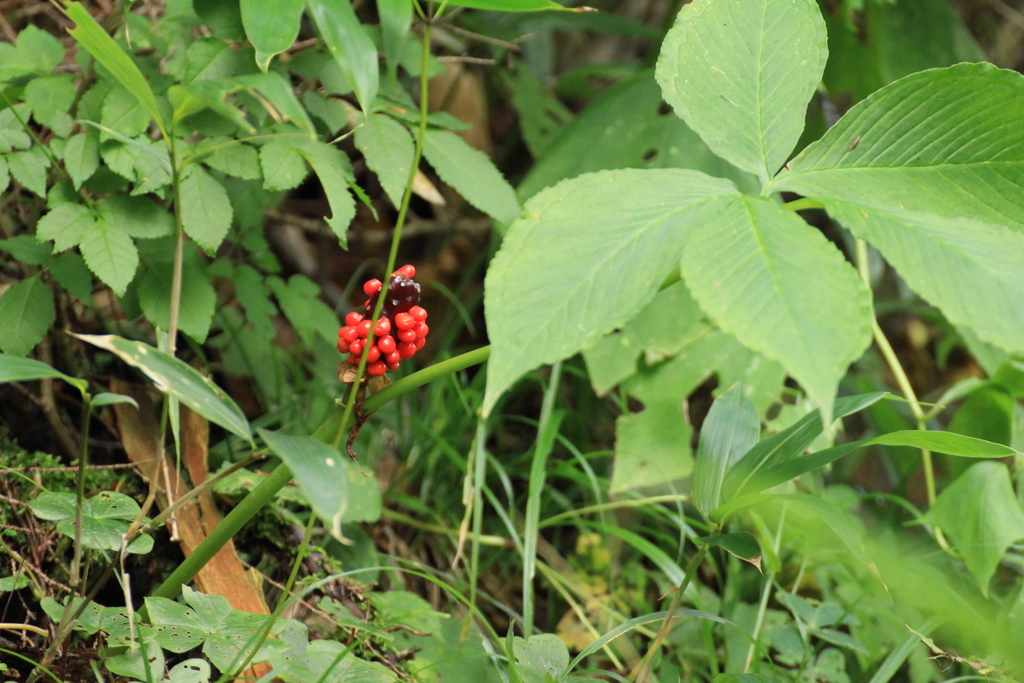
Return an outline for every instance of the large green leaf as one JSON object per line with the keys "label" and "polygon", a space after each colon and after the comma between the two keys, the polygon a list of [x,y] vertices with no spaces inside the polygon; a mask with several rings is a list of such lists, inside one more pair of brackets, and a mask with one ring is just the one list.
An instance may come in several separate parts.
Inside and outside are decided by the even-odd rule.
{"label": "large green leaf", "polygon": [[[754,179],[714,154],[699,136],[678,117],[663,109],[662,93],[650,70],[645,70],[612,86],[602,93],[561,131],[516,189],[520,198],[527,198],[558,181],[588,172],[622,168],[687,168],[701,171],[713,176],[732,179],[741,189],[753,191],[757,185]],[[550,116],[542,116],[542,125],[551,126]]]}
{"label": "large green leaf", "polygon": [[341,538],[341,522],[349,503],[348,485],[348,470],[342,466],[339,457],[346,457],[329,445],[312,437],[293,436],[260,428],[257,433],[286,464],[315,512],[320,518],[329,523],[332,534],[337,538]]}
{"label": "large green leaf", "polygon": [[364,112],[369,112],[376,97],[379,85],[379,67],[376,47],[359,21],[350,3],[346,1],[332,2],[325,0],[306,0],[306,6],[329,50],[345,77],[351,85]]}
{"label": "large green leaf", "polygon": [[668,169],[607,171],[581,176],[543,191],[528,202],[522,218],[513,223],[489,269],[485,284],[485,313],[493,344],[483,411],[490,412],[498,398],[520,375],[536,366],[570,356],[601,336],[626,322],[655,295],[661,283],[678,262],[679,255],[693,227],[705,219],[710,209],[721,209],[737,193],[734,184],[693,171]]}
{"label": "large green leaf", "polygon": [[823,74],[827,53],[826,27],[814,0],[746,0],[742,2],[723,2],[716,0],[696,0],[682,8],[675,24],[666,36],[657,65],[657,78],[669,103],[719,156],[767,181],[786,160],[803,130],[807,104]]}
{"label": "large green leaf", "polygon": [[442,130],[427,131],[423,152],[427,160],[444,182],[456,190],[472,205],[504,224],[510,223],[519,215],[520,207],[514,191],[486,154],[471,147],[458,134]]}
{"label": "large green leaf", "polygon": [[42,340],[54,319],[55,313],[53,293],[38,273],[8,288],[0,297],[0,342],[0,347],[4,352],[19,356],[25,356]]}
{"label": "large green leaf", "polygon": [[303,5],[303,0],[240,0],[241,19],[248,38],[256,51],[256,62],[260,69],[266,72],[271,59],[291,46],[298,34]]}
{"label": "large green leaf", "polygon": [[965,218],[948,218],[929,213],[904,211],[888,207],[881,208],[841,201],[827,201],[826,206],[830,214],[859,237],[868,241],[877,248],[916,292],[940,309],[951,322],[970,327],[982,339],[1012,351],[1024,351],[1024,232]]}
{"label": "large green leaf", "polygon": [[389,116],[377,113],[371,113],[366,116],[364,123],[355,130],[354,140],[357,147],[363,154],[367,164],[377,175],[383,189],[396,208],[401,205],[405,187],[408,181],[414,153],[413,141],[407,129]]}
{"label": "large green leaf", "polygon": [[154,94],[145,78],[132,60],[115,42],[79,2],[69,2],[63,10],[67,17],[75,23],[76,27],[67,31],[98,61],[131,93],[135,96],[156,123],[166,138],[167,136],[166,125]]}
{"label": "large green leaf", "polygon": [[946,69],[938,69],[912,74],[878,91],[854,107],[819,140],[803,150],[771,184],[771,191],[787,190],[818,198],[846,200],[867,207],[929,213],[950,217],[961,217],[1000,224],[1019,231],[1024,219],[1024,130],[1019,124],[1024,117],[1024,76],[986,64],[962,64]]}
{"label": "large green leaf", "polygon": [[739,196],[717,215],[696,228],[683,255],[682,270],[687,286],[712,320],[750,347],[781,363],[821,408],[825,420],[829,421],[837,385],[849,366],[867,348],[871,337],[871,313],[868,292],[852,267],[823,235],[795,215],[769,200]]}
{"label": "large green leaf", "polygon": [[722,487],[727,470],[757,443],[760,432],[760,421],[756,408],[746,397],[744,385],[735,385],[713,403],[701,429],[693,478],[693,502],[705,516],[720,504]]}
{"label": "large green leaf", "polygon": [[235,402],[221,389],[197,370],[181,360],[142,342],[132,341],[113,335],[84,335],[72,334],[77,338],[98,347],[109,351],[128,364],[139,369],[151,379],[159,390],[176,398],[182,403],[202,416],[244,439],[251,441],[251,431],[247,421]]}
{"label": "large green leaf", "polygon": [[1024,539],[1024,511],[1015,495],[1008,470],[1004,464],[993,462],[982,462],[972,466],[939,496],[925,518],[927,522],[940,527],[948,534],[983,593],[987,596],[989,582],[1010,543]]}

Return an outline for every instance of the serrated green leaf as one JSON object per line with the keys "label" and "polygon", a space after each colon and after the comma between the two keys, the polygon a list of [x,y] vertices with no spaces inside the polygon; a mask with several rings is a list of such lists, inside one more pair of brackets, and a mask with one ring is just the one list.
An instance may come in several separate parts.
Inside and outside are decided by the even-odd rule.
{"label": "serrated green leaf", "polygon": [[39,273],[10,287],[0,297],[0,320],[5,321],[0,327],[0,349],[7,353],[19,356],[25,356],[42,340],[54,319],[55,313],[53,295]]}
{"label": "serrated green leaf", "polygon": [[940,309],[951,322],[969,327],[982,339],[1012,351],[1024,351],[1024,233],[1005,227],[964,218],[949,218],[921,212],[913,213],[891,208],[879,208],[838,201],[827,201],[828,212],[857,236],[868,241],[877,248],[916,292]]}
{"label": "serrated green leaf", "polygon": [[144,133],[149,126],[150,116],[137,97],[122,86],[115,86],[110,91],[104,101],[100,123],[104,126],[125,136],[134,138]]}
{"label": "serrated green leaf", "polygon": [[756,408],[746,397],[744,385],[736,385],[715,400],[701,428],[696,461],[693,474],[693,502],[705,517],[721,503],[721,491],[727,470],[758,442],[761,424]]}
{"label": "serrated green leaf", "polygon": [[265,73],[272,58],[290,47],[297,37],[303,8],[303,0],[240,0],[241,19],[248,39],[256,51],[256,63]]}
{"label": "serrated green leaf", "polygon": [[378,113],[367,114],[364,123],[356,129],[354,137],[355,144],[365,157],[367,165],[376,173],[381,185],[395,207],[400,206],[409,175],[414,153],[413,140],[404,126],[388,116]]}
{"label": "serrated green leaf", "polygon": [[348,482],[347,471],[341,467],[338,458],[342,457],[334,447],[311,437],[297,437],[260,428],[258,433],[268,445],[288,466],[299,486],[319,517],[329,523],[332,535],[339,539],[343,538],[341,532],[341,519],[348,505]]}
{"label": "serrated green leaf", "polygon": [[95,275],[110,287],[119,296],[123,295],[128,285],[134,277],[139,261],[137,250],[130,236],[103,220],[99,220],[89,227],[79,244],[79,248],[86,263]]}
{"label": "serrated green leaf", "polygon": [[5,157],[0,156],[0,193],[6,192],[10,184],[10,178],[9,167]]}
{"label": "serrated green leaf", "polygon": [[843,116],[823,137],[803,150],[771,184],[770,191],[787,190],[822,199],[841,200],[876,209],[927,213],[999,224],[1018,231],[1024,222],[1024,195],[1017,190],[1024,184],[1024,131],[1017,124],[1024,116],[1024,76],[986,64],[962,64],[946,69],[935,69],[910,75],[874,93]]}
{"label": "serrated green leaf", "polygon": [[282,311],[294,327],[296,331],[306,344],[312,347],[315,343],[315,337],[320,337],[333,345],[334,341],[332,337],[337,321],[333,311],[319,298],[320,290],[315,282],[297,273],[291,277],[286,284],[280,278],[274,277],[268,278],[266,283],[277,298]]}
{"label": "serrated green leaf", "polygon": [[300,153],[294,143],[274,141],[262,146],[259,151],[259,157],[263,172],[264,188],[272,190],[288,190],[298,186],[309,173]]}
{"label": "serrated green leaf", "polygon": [[348,2],[329,2],[325,0],[306,0],[306,6],[329,50],[345,77],[352,86],[362,110],[369,113],[377,95],[379,84],[379,68],[376,48]]}
{"label": "serrated green leaf", "polygon": [[62,126],[60,116],[66,117],[75,95],[75,88],[73,78],[67,74],[55,74],[33,79],[25,86],[24,95],[25,102],[31,107],[36,121],[55,131]]}
{"label": "serrated green leaf", "polygon": [[97,136],[93,133],[79,133],[68,138],[64,154],[64,161],[65,167],[72,179],[76,190],[95,173],[99,165],[99,145]]}
{"label": "serrated green leaf", "polygon": [[[186,264],[183,274],[178,324],[180,330],[191,337],[200,344],[206,342],[216,305],[216,294],[212,286],[204,273]],[[167,331],[170,326],[170,314],[172,270],[169,266],[161,267],[157,266],[148,268],[139,280],[137,291],[139,303],[145,316],[155,326]]]}
{"label": "serrated green leaf", "polygon": [[45,243],[41,243],[34,237],[30,235],[18,235],[14,237],[0,240],[0,251],[6,251],[15,259],[27,265],[42,265],[48,261],[52,253],[52,245]]}
{"label": "serrated green leaf", "polygon": [[16,381],[27,381],[48,378],[60,379],[76,387],[79,391],[84,393],[88,387],[88,380],[71,377],[62,373],[51,366],[38,360],[0,353],[0,383]]}
{"label": "serrated green leaf", "polygon": [[[568,357],[629,320],[655,295],[661,282],[674,267],[690,233],[714,209],[722,209],[737,193],[734,184],[692,171],[668,169],[607,171],[581,176],[541,192],[527,203],[523,217],[511,225],[502,246],[490,266],[485,283],[485,311],[493,345],[489,364],[484,410],[488,414],[501,394],[523,373],[539,365]],[[552,297],[552,273],[558,273],[558,294]]]}
{"label": "serrated green leaf", "polygon": [[246,318],[252,326],[258,338],[274,338],[275,330],[272,318],[277,313],[277,309],[270,299],[270,292],[265,285],[263,276],[248,264],[239,264],[232,279],[235,286],[235,294],[245,311]]}
{"label": "serrated green leaf", "polygon": [[764,185],[786,160],[803,131],[807,105],[823,73],[827,55],[826,27],[814,0],[750,0],[739,4],[697,0],[683,7],[662,46],[657,67],[657,78],[666,100],[715,153],[744,170],[757,174]]}
{"label": "serrated green leaf", "polygon": [[45,153],[36,145],[30,149],[9,154],[7,160],[12,177],[24,187],[41,197],[46,197],[47,177],[47,170],[50,165]]}
{"label": "serrated green leaf", "polygon": [[116,229],[132,237],[150,239],[172,235],[175,226],[173,216],[148,197],[132,197],[119,194],[99,201],[96,205],[100,218]]}
{"label": "serrated green leaf", "polygon": [[190,365],[147,344],[128,340],[112,335],[84,335],[72,334],[77,338],[113,353],[126,363],[139,369],[149,377],[160,391],[175,397],[189,408],[245,440],[251,441],[251,432],[247,421],[235,402],[220,388]]}
{"label": "serrated green leaf", "polygon": [[413,13],[413,0],[377,0],[376,4],[379,17],[383,50],[390,75],[394,76],[398,65],[404,42],[409,32]]}
{"label": "serrated green leaf", "polygon": [[135,96],[159,127],[165,139],[168,134],[162,114],[149,84],[130,57],[123,51],[79,2],[69,2],[62,9],[65,15],[76,24],[75,28],[67,30],[79,43],[117,79],[126,90]]}
{"label": "serrated green leaf", "polygon": [[63,46],[54,36],[36,26],[29,24],[19,32],[15,46],[4,42],[0,48],[0,80],[10,80],[29,73],[50,74],[63,60],[65,55]]}
{"label": "serrated green leaf", "polygon": [[822,234],[792,213],[769,200],[739,196],[715,217],[696,228],[682,257],[682,271],[688,288],[711,319],[726,331],[735,335],[747,346],[779,362],[798,380],[821,408],[824,419],[829,422],[837,386],[851,362],[859,358],[870,343],[872,317],[868,293],[854,269]]}
{"label": "serrated green leaf", "polygon": [[469,146],[461,137],[449,131],[432,130],[427,132],[423,152],[425,157],[444,182],[460,193],[470,204],[504,224],[510,224],[520,214],[520,207],[514,191],[486,154]]}
{"label": "serrated green leaf", "polygon": [[250,146],[232,140],[221,142],[208,154],[202,157],[202,162],[214,169],[237,178],[252,180],[260,180],[262,176],[261,167],[257,150]]}
{"label": "serrated green leaf", "polygon": [[81,255],[76,252],[68,252],[58,256],[52,260],[49,266],[50,271],[57,282],[63,289],[83,302],[91,304],[92,282],[92,274],[85,263]]}
{"label": "serrated green leaf", "polygon": [[37,237],[41,239],[53,240],[55,250],[59,252],[77,246],[91,229],[95,222],[95,217],[89,209],[79,204],[64,203],[59,205],[39,219],[36,229]]}
{"label": "serrated green leaf", "polygon": [[325,219],[337,237],[342,248],[347,248],[347,228],[355,216],[355,202],[349,191],[349,186],[358,190],[349,160],[341,151],[330,145],[315,141],[305,141],[297,147],[298,152],[309,164],[317,175],[331,208],[332,215]]}
{"label": "serrated green leaf", "polygon": [[185,174],[181,181],[180,190],[182,204],[181,211],[182,224],[186,233],[208,252],[213,253],[224,240],[230,228],[233,212],[227,193],[220,181],[199,166],[192,166]]}
{"label": "serrated green leaf", "polygon": [[1010,543],[1024,539],[1024,512],[1014,493],[1009,473],[1005,465],[994,462],[981,462],[972,466],[940,494],[925,517],[925,521],[940,527],[952,540],[983,594],[988,595],[989,582]]}
{"label": "serrated green leaf", "polygon": [[179,121],[208,108],[236,125],[240,129],[253,135],[257,131],[248,120],[244,111],[227,101],[228,95],[239,89],[237,84],[228,78],[195,81],[191,83],[171,86],[168,90],[168,99],[173,109],[173,120],[176,126]]}

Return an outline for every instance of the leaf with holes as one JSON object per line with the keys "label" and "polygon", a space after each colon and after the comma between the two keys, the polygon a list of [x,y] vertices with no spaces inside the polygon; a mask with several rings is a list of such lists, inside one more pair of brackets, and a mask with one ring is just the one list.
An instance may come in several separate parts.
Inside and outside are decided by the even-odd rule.
{"label": "leaf with holes", "polygon": [[[89,499],[82,501],[82,526],[81,537],[83,546],[92,549],[116,551],[120,549],[123,537],[141,510],[134,500],[125,495],[109,491],[102,491]],[[57,530],[71,538],[75,538],[75,525],[77,498],[74,493],[46,491],[28,504],[38,518],[57,522]],[[154,543],[150,536],[139,536],[127,548],[128,553],[145,554],[152,550]]]}

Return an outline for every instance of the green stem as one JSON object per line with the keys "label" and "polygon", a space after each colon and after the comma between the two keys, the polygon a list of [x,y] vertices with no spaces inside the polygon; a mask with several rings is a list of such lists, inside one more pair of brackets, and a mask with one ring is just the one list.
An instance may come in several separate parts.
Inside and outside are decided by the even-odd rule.
{"label": "green stem", "polygon": [[[424,24],[420,70],[420,111],[413,158],[393,234],[386,268],[384,272],[386,276],[394,271],[403,228],[406,220],[413,192],[413,186],[422,156],[427,126],[429,81],[429,64],[431,33],[431,23],[428,19]],[[361,385],[371,346],[368,342],[364,347],[345,408],[342,423],[348,424],[356,405],[358,392]],[[385,278],[385,283],[380,292],[371,317],[371,337],[382,310],[389,289]],[[373,412],[367,406],[365,412]],[[340,442],[340,433],[335,445]]]}
{"label": "green stem", "polygon": [[[277,493],[291,480],[291,471],[280,463],[276,468],[239,503],[151,595],[173,599],[180,593],[182,585],[191,581],[203,566],[261,509],[272,502]],[[413,390],[430,381],[483,362],[489,354],[489,347],[483,347],[429,367],[403,378],[386,389],[367,398],[364,405],[369,412],[375,410],[385,403]],[[344,434],[352,414],[341,413],[341,420],[337,411],[315,432],[314,437],[329,443],[335,434]]]}
{"label": "green stem", "polygon": [[172,183],[172,189],[174,200],[175,232],[176,239],[172,274],[172,278],[167,351],[172,357],[176,352],[176,341],[179,322],[183,271],[183,260],[184,238],[180,185],[180,170],[176,161],[175,140],[171,135],[169,142]]}
{"label": "green stem", "polygon": [[[874,340],[894,376],[899,387],[907,399],[911,410],[915,418],[918,431],[927,431],[926,415],[906,373],[899,359],[880,326],[872,309],[872,329]],[[933,505],[936,495],[935,480],[931,452],[926,449],[921,449],[927,496],[929,506]],[[858,269],[870,293],[871,290],[868,268],[868,258],[867,243],[861,239],[856,240],[856,250]]]}
{"label": "green stem", "polygon": [[80,581],[82,550],[81,532],[83,521],[82,509],[85,501],[85,475],[87,464],[88,440],[91,417],[91,397],[85,393],[83,408],[83,422],[81,438],[81,443],[77,476],[74,548],[73,560],[71,564],[69,584],[73,588],[78,586]]}
{"label": "green stem", "polygon": [[635,683],[644,683],[649,675],[651,664],[658,650],[671,631],[674,614],[694,574],[706,555],[710,546],[702,546],[687,566],[684,577],[667,610],[663,623],[649,649],[636,670],[634,679]]}
{"label": "green stem", "polygon": [[824,209],[824,204],[820,201],[808,198],[802,198],[781,204],[781,208],[787,209],[795,212],[796,211],[812,209]]}

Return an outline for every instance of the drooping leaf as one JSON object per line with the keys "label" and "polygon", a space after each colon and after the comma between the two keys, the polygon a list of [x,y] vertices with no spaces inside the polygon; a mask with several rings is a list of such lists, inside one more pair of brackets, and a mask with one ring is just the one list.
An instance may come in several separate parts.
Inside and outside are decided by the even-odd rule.
{"label": "drooping leaf", "polygon": [[871,314],[868,293],[856,272],[825,237],[791,212],[779,208],[773,201],[740,196],[712,219],[697,227],[682,256],[682,270],[687,286],[710,318],[751,348],[780,363],[797,379],[821,408],[824,419],[830,421],[836,387],[850,364],[866,350],[871,338]]}
{"label": "drooping leaf", "polygon": [[273,141],[260,148],[259,152],[260,162],[263,170],[264,188],[274,190],[287,190],[298,186],[309,173],[300,153],[294,144],[286,142]]}
{"label": "drooping leaf", "polygon": [[696,506],[705,516],[720,504],[722,486],[727,470],[757,443],[760,432],[760,420],[755,407],[746,397],[744,385],[736,385],[714,401],[701,429],[693,478],[693,499]]}
{"label": "drooping leaf", "polygon": [[520,206],[513,189],[485,154],[471,147],[455,133],[441,130],[427,131],[423,152],[425,157],[444,182],[460,193],[469,203],[504,224],[510,223],[520,214]]}
{"label": "drooping leaf", "polygon": [[735,556],[754,565],[760,572],[761,568],[761,548],[757,540],[752,534],[745,532],[718,534],[696,538],[695,541],[701,544],[716,547],[720,547]]}
{"label": "drooping leaf", "polygon": [[1003,458],[1023,454],[1009,446],[957,433],[945,431],[932,431],[906,430],[883,435],[872,439],[864,445],[873,445],[908,446],[961,457],[982,458]]}
{"label": "drooping leaf", "polygon": [[404,126],[388,116],[378,113],[371,113],[366,116],[364,123],[356,129],[354,137],[356,146],[365,156],[367,165],[376,173],[385,192],[396,208],[401,205],[405,187],[409,179],[410,169],[414,154],[413,140]]}
{"label": "drooping leaf", "polygon": [[349,225],[356,215],[355,201],[349,191],[349,186],[356,188],[354,175],[348,157],[335,147],[319,142],[305,141],[298,148],[298,152],[311,166],[319,179],[332,211],[332,215],[326,218],[327,223],[338,238],[342,248],[347,248],[347,233]]}
{"label": "drooping leaf", "polygon": [[379,87],[379,68],[376,48],[348,2],[329,2],[325,0],[306,0],[306,6],[327,46],[348,82],[352,85],[361,108],[366,113],[370,112]]}
{"label": "drooping leaf", "polygon": [[49,378],[60,379],[74,386],[81,392],[85,392],[89,386],[87,380],[71,377],[62,373],[51,366],[38,360],[2,353],[0,357],[0,383],[19,381],[28,381]]}
{"label": "drooping leaf", "polygon": [[579,176],[540,193],[528,202],[522,218],[511,225],[499,252],[490,265],[485,284],[485,311],[493,345],[489,364],[484,410],[488,414],[500,395],[523,373],[539,365],[570,356],[633,317],[656,293],[659,285],[678,262],[679,255],[694,226],[701,222],[711,209],[724,207],[737,192],[731,183],[691,171],[669,169],[608,171]]}
{"label": "drooping leaf", "polygon": [[8,288],[0,297],[0,320],[4,321],[0,326],[0,348],[3,352],[18,356],[25,356],[42,340],[54,319],[55,313],[53,293],[38,273]]}
{"label": "drooping leaf", "polygon": [[1003,225],[1017,231],[1024,222],[1024,195],[1016,190],[1024,183],[1024,131],[1017,124],[1024,116],[1024,76],[986,64],[961,64],[945,69],[933,69],[908,76],[880,90],[852,108],[822,138],[797,155],[772,183],[769,191],[787,190],[818,198],[846,201],[870,208],[935,214],[952,218],[966,218]]}
{"label": "drooping leaf", "polygon": [[964,218],[948,218],[929,213],[903,211],[893,208],[827,200],[826,205],[830,214],[851,231],[877,248],[916,292],[940,309],[951,322],[969,327],[982,339],[1011,351],[1024,351],[1024,231]]}
{"label": "drooping leaf", "polygon": [[186,234],[210,253],[214,252],[224,240],[231,226],[232,208],[226,191],[221,183],[207,171],[198,166],[192,166],[184,175],[180,184],[182,206],[180,207],[182,224]]}
{"label": "drooping leaf", "polygon": [[77,338],[111,352],[128,364],[139,369],[151,379],[159,390],[176,398],[189,408],[247,441],[251,441],[251,432],[247,421],[235,402],[221,389],[188,364],[145,343],[127,340],[114,335],[84,335],[72,334]]}
{"label": "drooping leaf", "polygon": [[988,595],[989,582],[1010,543],[1024,539],[1024,512],[1014,493],[1009,473],[1005,465],[994,462],[981,462],[972,466],[938,496],[925,518],[927,522],[940,527],[952,540],[983,594]]}
{"label": "drooping leaf", "polygon": [[137,66],[81,4],[77,2],[68,2],[63,9],[66,16],[77,25],[67,31],[131,93],[135,96],[159,127],[165,138],[168,134],[165,122],[152,90]]}
{"label": "drooping leaf", "polygon": [[296,437],[260,428],[259,435],[284,462],[289,468],[316,514],[329,525],[331,532],[336,538],[342,539],[341,520],[348,506],[348,471],[342,467],[339,458],[346,457],[329,445],[312,437]]}
{"label": "drooping leaf", "polygon": [[267,73],[248,74],[233,77],[232,82],[259,94],[258,100],[275,121],[292,123],[302,130],[310,141],[316,137],[316,130],[306,111],[301,105],[291,85],[281,74],[272,71]]}
{"label": "drooping leaf", "polygon": [[827,55],[826,29],[817,4],[811,0],[753,0],[737,3],[698,0],[683,7],[662,48],[657,67],[657,78],[666,99],[716,154],[767,182],[787,159],[803,130],[806,107],[823,73]]}
{"label": "drooping leaf", "polygon": [[389,68],[389,73],[393,76],[398,65],[404,42],[409,32],[413,13],[413,0],[377,0],[376,2],[380,24],[384,56]]}
{"label": "drooping leaf", "polygon": [[128,285],[134,277],[139,261],[138,252],[130,236],[121,231],[119,227],[100,220],[90,226],[81,239],[79,246],[86,263],[95,275],[110,287],[119,296],[123,295]]}
{"label": "drooping leaf", "polygon": [[303,0],[241,0],[240,5],[242,23],[245,29],[247,38],[256,50],[256,63],[265,73],[272,58],[290,47],[297,37],[303,8]]}

